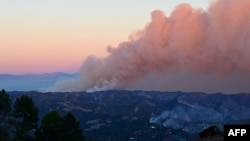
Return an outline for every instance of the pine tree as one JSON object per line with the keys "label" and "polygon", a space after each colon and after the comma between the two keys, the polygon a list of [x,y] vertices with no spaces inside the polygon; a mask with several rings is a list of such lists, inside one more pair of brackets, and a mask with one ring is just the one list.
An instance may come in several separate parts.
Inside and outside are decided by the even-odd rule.
{"label": "pine tree", "polygon": [[[44,115],[43,119],[42,120],[41,126],[37,133],[36,132],[36,137],[38,141],[55,141],[59,140],[59,138],[57,134],[58,134],[58,129],[59,131],[58,126],[60,121],[61,122],[62,117],[60,115],[57,111],[52,111]],[[63,126],[62,128],[64,128]]]}
{"label": "pine tree", "polygon": [[41,127],[38,131],[37,134],[37,140],[40,141],[54,141],[58,140],[63,141],[84,141],[84,137],[82,131],[82,130],[80,127],[80,122],[76,120],[72,113],[68,113],[63,117],[56,111],[52,111],[48,113],[43,117]]}
{"label": "pine tree", "polygon": [[84,141],[84,135],[83,137],[82,129],[80,127],[80,122],[76,120],[76,119],[72,113],[68,113],[63,117],[60,127],[64,127],[65,128],[60,128],[58,129],[63,129],[61,133],[62,133],[61,140],[64,141]]}
{"label": "pine tree", "polygon": [[1,92],[0,90],[0,141],[5,140],[5,141],[9,139],[9,133],[8,133],[10,126],[11,109],[11,99],[10,99],[8,94],[4,91],[6,90],[2,90]]}
{"label": "pine tree", "polygon": [[19,98],[17,98],[14,104],[13,116],[15,121],[15,129],[14,133],[15,135],[15,139],[29,141],[27,140],[32,140],[32,139],[34,135],[34,130],[38,129],[37,128],[38,115],[39,111],[37,107],[35,105],[33,101],[30,97],[26,95],[23,95]]}

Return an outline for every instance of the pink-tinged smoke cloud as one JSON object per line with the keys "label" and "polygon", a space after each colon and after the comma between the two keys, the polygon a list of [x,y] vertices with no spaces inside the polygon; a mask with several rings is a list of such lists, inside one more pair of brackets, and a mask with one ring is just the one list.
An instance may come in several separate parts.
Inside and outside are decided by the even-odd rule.
{"label": "pink-tinged smoke cloud", "polygon": [[55,90],[62,91],[92,91],[114,89],[131,89],[154,90],[169,90],[202,91],[213,92],[220,91],[224,92],[243,91],[250,91],[250,89],[247,84],[250,84],[250,0],[217,0],[211,4],[207,10],[193,8],[188,4],[181,4],[167,17],[160,9],[151,13],[152,20],[144,29],[130,36],[129,41],[123,42],[118,47],[106,47],[109,54],[106,58],[100,58],[93,56],[89,56],[80,69],[80,78],[58,82],[55,87]]}

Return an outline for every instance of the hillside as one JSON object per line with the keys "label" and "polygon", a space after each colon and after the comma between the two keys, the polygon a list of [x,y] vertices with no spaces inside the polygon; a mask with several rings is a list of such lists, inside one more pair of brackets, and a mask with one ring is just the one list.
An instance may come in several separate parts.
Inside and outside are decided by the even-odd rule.
{"label": "hillside", "polygon": [[13,99],[18,96],[25,93],[33,98],[40,110],[40,117],[50,110],[54,109],[63,114],[70,111],[80,120],[84,133],[88,137],[94,137],[102,141],[126,141],[130,140],[139,141],[156,141],[173,140],[188,139],[193,140],[198,137],[198,133],[204,129],[212,125],[216,125],[223,130],[223,124],[230,123],[250,123],[250,102],[249,104],[250,95],[246,94],[238,94],[232,95],[195,93],[171,92],[142,91],[104,91],[89,93],[84,92],[64,93],[54,93],[50,92],[44,93],[32,91],[28,92],[9,92],[9,93]]}

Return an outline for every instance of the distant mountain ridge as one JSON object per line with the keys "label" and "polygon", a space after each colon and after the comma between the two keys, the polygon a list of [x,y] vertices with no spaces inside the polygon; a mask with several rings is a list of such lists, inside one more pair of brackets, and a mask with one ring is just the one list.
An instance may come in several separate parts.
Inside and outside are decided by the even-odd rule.
{"label": "distant mountain ridge", "polygon": [[35,74],[26,74],[22,75],[4,74],[0,74],[0,88],[3,89],[10,91],[29,91],[33,90],[38,91],[46,91],[58,81],[65,79],[68,79],[77,77],[77,74],[71,74],[60,72],[55,72],[57,73],[53,73]]}
{"label": "distant mountain ridge", "polygon": [[[235,123],[240,124],[245,123],[250,124],[250,94],[235,94],[231,95],[219,94],[192,93],[176,92],[141,91],[110,90],[112,91],[102,91],[90,93],[84,92],[48,92],[44,93],[32,91],[30,92],[9,92],[12,98],[19,96],[24,93],[32,97],[39,107],[41,116],[48,111],[53,109],[64,113],[70,111],[81,121],[81,125],[84,129],[85,135],[97,137],[101,140],[112,140],[127,141],[136,138],[136,141],[144,141],[149,140],[162,141],[163,138],[170,137],[177,140],[184,139],[188,139],[204,129],[209,127],[215,125],[221,128],[224,124]],[[109,137],[113,139],[107,139],[106,137]]]}

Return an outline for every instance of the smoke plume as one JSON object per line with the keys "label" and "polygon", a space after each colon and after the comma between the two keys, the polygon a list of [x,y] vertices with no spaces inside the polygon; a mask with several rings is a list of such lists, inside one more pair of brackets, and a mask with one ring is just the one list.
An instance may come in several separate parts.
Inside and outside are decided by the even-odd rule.
{"label": "smoke plume", "polygon": [[175,9],[168,17],[160,10],[153,11],[151,14],[151,21],[146,25],[144,29],[137,32],[130,36],[129,40],[121,43],[116,47],[106,47],[109,54],[106,58],[99,58],[95,56],[89,56],[80,69],[80,76],[76,79],[62,81],[56,84],[55,90],[60,91],[93,91],[113,89],[131,89],[154,90],[174,90],[195,91],[218,92],[250,91],[250,89],[247,84],[250,84],[250,0],[217,0],[210,4],[209,8],[205,10],[204,9],[194,8],[188,4],[180,4]]}

